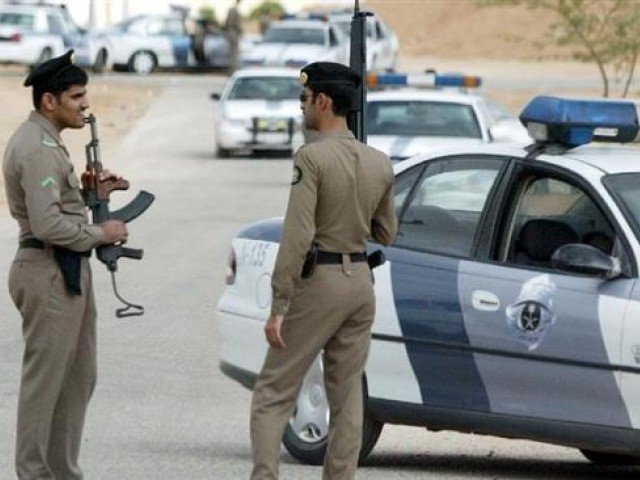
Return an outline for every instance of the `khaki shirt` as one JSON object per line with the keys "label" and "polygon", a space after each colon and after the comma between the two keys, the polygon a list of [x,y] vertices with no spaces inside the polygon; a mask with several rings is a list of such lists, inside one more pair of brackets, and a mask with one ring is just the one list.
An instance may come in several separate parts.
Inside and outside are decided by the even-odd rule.
{"label": "khaki shirt", "polygon": [[349,130],[328,135],[299,149],[294,158],[294,175],[285,218],[282,238],[272,280],[272,316],[285,314],[300,276],[306,253],[314,241],[322,251],[341,253],[356,253],[365,251],[367,238],[371,237],[386,246],[394,241],[397,230],[393,193],[394,176],[390,160],[386,155],[356,140]]}
{"label": "khaki shirt", "polygon": [[75,251],[87,251],[103,242],[104,234],[100,226],[88,224],[86,208],[80,189],[80,183],[71,163],[66,149],[57,131],[47,119],[37,112],[32,112],[27,120],[21,124],[9,141],[4,154],[3,167],[6,194],[11,215],[18,221],[20,231],[19,240],[36,238],[48,244],[66,247]]}

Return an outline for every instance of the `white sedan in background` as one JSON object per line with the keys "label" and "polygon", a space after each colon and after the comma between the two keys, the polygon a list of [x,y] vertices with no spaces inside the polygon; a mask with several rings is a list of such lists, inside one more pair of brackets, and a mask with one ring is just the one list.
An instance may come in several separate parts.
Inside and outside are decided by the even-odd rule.
{"label": "white sedan in background", "polygon": [[281,151],[290,154],[296,151],[304,142],[301,130],[301,120],[299,70],[284,68],[246,68],[238,71],[229,79],[222,93],[213,93],[212,98],[219,101],[218,113],[215,126],[215,135],[218,158],[228,157],[235,153],[253,153],[259,151]]}
{"label": "white sedan in background", "polygon": [[[367,121],[368,143],[387,154],[393,161],[399,161],[416,155],[428,153],[436,149],[465,145],[474,145],[495,142],[527,143],[529,139],[525,128],[500,104],[479,94],[468,93],[466,88],[479,86],[480,78],[457,75],[439,75],[433,74],[415,75],[385,74],[368,77],[369,87],[386,87],[380,91],[372,91],[367,98]],[[413,83],[423,88],[407,87]]]}
{"label": "white sedan in background", "polygon": [[[373,16],[367,18],[366,46],[367,58],[367,69],[371,71],[390,70],[394,70],[396,66],[399,50],[399,42],[397,36],[393,30],[379,18]],[[330,20],[338,26],[350,41],[352,13],[340,12],[338,13],[333,13],[329,15]]]}
{"label": "white sedan in background", "polygon": [[252,48],[244,51],[241,55],[241,65],[246,66],[282,66],[299,69],[308,64],[317,61],[331,61],[347,65],[349,61],[348,39],[334,23],[313,19],[285,19],[271,24],[260,42],[255,43]]}

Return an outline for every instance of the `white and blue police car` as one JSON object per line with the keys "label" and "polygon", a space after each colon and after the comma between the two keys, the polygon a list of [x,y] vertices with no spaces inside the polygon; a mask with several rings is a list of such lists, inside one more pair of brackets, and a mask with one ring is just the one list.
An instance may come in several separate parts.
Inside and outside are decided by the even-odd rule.
{"label": "white and blue police car", "polygon": [[[386,248],[372,243],[368,250],[382,249],[388,261],[374,271],[377,303],[371,350],[363,379],[366,395],[362,459],[372,450],[385,422],[540,441],[578,448],[596,463],[639,463],[640,455],[640,150],[636,147],[611,144],[630,142],[639,137],[638,110],[634,102],[536,97],[519,116],[536,142],[524,148],[513,145],[466,145],[410,159],[394,165],[396,177],[395,201],[400,228],[395,244]],[[261,368],[267,347],[262,328],[269,311],[270,281],[282,228],[282,219],[270,219],[243,227],[233,239],[226,289],[218,304],[217,321],[220,334],[220,367],[225,374],[250,388]],[[283,441],[288,450],[303,462],[320,463],[325,449],[329,413],[323,391],[322,357],[312,366],[302,386],[295,415],[290,419]]]}
{"label": "white and blue police car", "polygon": [[388,73],[368,76],[368,85],[373,91],[367,95],[367,121],[368,143],[375,148],[384,152],[395,162],[450,146],[473,145],[495,142],[525,142],[529,140],[526,131],[513,115],[501,104],[480,94],[469,93],[470,89],[480,87],[481,81],[480,77],[455,74],[440,74],[430,71],[425,73],[413,74]]}

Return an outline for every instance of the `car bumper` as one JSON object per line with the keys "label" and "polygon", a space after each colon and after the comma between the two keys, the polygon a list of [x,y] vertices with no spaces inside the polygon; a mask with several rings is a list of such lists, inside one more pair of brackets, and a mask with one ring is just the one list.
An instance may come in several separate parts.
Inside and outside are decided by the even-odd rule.
{"label": "car bumper", "polygon": [[268,347],[264,334],[264,321],[218,310],[216,316],[218,328],[220,370],[246,387],[251,388],[261,370]]}
{"label": "car bumper", "polygon": [[20,44],[18,43],[0,42],[0,63],[5,63],[31,65],[35,63],[37,59],[37,53],[30,51]]}
{"label": "car bumper", "polygon": [[250,127],[243,125],[237,125],[222,122],[219,126],[217,140],[217,145],[221,148],[232,150],[252,150],[250,151],[266,150],[294,151],[302,145],[303,141],[302,134],[296,129],[290,138],[288,132],[264,132],[254,135]]}

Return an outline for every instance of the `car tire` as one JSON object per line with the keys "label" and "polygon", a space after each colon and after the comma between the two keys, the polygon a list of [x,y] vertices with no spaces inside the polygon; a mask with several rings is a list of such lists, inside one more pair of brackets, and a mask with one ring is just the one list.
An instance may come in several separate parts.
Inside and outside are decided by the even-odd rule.
{"label": "car tire", "polygon": [[100,49],[96,56],[92,69],[94,73],[103,73],[106,71],[107,65],[108,56],[107,52],[104,48]]}
{"label": "car tire", "polygon": [[152,73],[156,69],[157,65],[157,60],[155,56],[151,51],[142,50],[134,53],[131,57],[128,63],[128,71],[141,75],[146,75]]}
{"label": "car tire", "polygon": [[227,158],[231,157],[232,151],[229,149],[218,147],[217,150],[217,157],[220,158]]}
{"label": "car tire", "polygon": [[[319,357],[314,363],[305,377],[298,399],[296,411],[291,419],[287,424],[283,437],[283,443],[290,454],[301,462],[313,465],[323,465],[327,446],[329,418],[328,404],[324,387],[322,363]],[[366,406],[366,381],[363,377],[363,388],[365,403],[363,423],[362,442],[359,457],[359,462],[363,461],[373,449],[381,433],[384,424],[373,418],[368,412]],[[309,418],[300,417],[300,405],[305,405],[305,413]]]}
{"label": "car tire", "polygon": [[590,461],[595,464],[604,466],[621,465],[640,465],[640,457],[602,452],[591,450],[581,449],[580,452]]}

